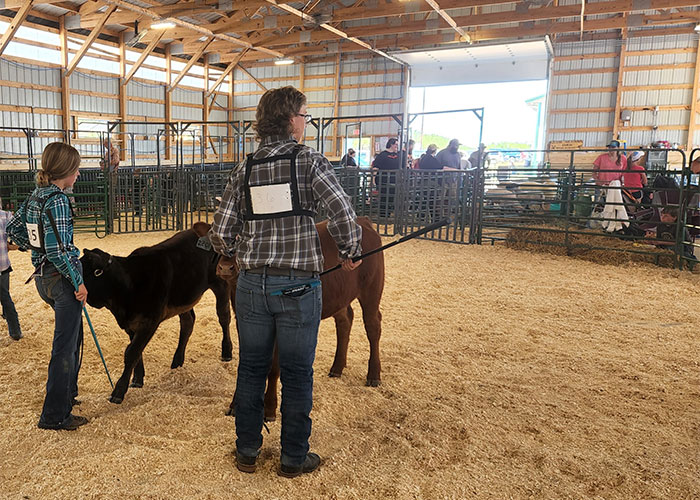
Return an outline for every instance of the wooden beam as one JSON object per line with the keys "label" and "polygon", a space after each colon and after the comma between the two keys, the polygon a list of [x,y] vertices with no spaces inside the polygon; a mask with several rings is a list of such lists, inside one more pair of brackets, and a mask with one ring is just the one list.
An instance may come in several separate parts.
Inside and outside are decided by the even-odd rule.
{"label": "wooden beam", "polygon": [[[336,117],[339,115],[340,89],[341,77],[341,52],[339,51],[336,57],[336,69],[335,80],[334,101],[333,116]],[[340,149],[338,140],[340,124],[336,119],[333,124],[334,125],[333,132],[333,140],[332,147],[336,155],[339,155]]]}
{"label": "wooden beam", "polygon": [[304,93],[305,83],[305,64],[303,60],[302,60],[299,65],[300,66],[299,71],[299,90],[303,93]]}
{"label": "wooden beam", "polygon": [[[262,47],[254,47],[249,43],[227,35],[214,33],[210,30],[201,26],[170,16],[169,20],[179,26],[204,35],[212,39],[216,38],[229,41],[233,44],[246,47],[258,51],[262,52],[274,57],[284,57],[282,53]],[[102,0],[114,7],[118,7],[151,17],[153,19],[159,19],[163,17],[152,12],[147,9],[123,0]]]}
{"label": "wooden beam", "polygon": [[623,90],[624,70],[627,46],[627,29],[622,29],[621,34],[621,43],[619,55],[619,62],[617,83],[616,90],[616,100],[614,114],[613,139],[619,139],[621,124],[620,114],[621,110],[621,103]]}
{"label": "wooden beam", "polygon": [[25,0],[6,30],[2,37],[0,39],[0,54],[2,54],[25,19],[34,4],[34,0]]}
{"label": "wooden beam", "polygon": [[469,42],[471,41],[470,35],[465,32],[455,21],[447,12],[445,12],[435,0],[425,0],[441,18],[447,22],[460,36],[462,41]]}
{"label": "wooden beam", "polygon": [[[204,88],[202,92],[202,121],[206,123],[209,119],[210,104],[208,98],[208,92],[207,94],[209,79],[209,64],[208,59],[205,55],[204,60]],[[207,147],[208,127],[205,123],[202,128],[202,136],[201,140],[204,147],[204,151],[206,152]],[[213,99],[216,99],[216,94]]]}
{"label": "wooden beam", "polygon": [[234,130],[231,124],[234,119],[233,111],[234,103],[234,74],[232,70],[229,76],[229,89],[227,103],[228,108],[227,113],[227,120],[229,121],[229,125],[227,126],[228,136],[228,157],[230,161],[233,161],[234,157],[233,149],[234,145],[233,138]]}
{"label": "wooden beam", "polygon": [[262,90],[266,91],[269,89],[263,85],[259,80],[250,73],[242,66],[239,63],[238,68],[259,86]]}
{"label": "wooden beam", "polygon": [[68,45],[67,32],[65,28],[65,17],[61,16],[59,19],[59,38],[61,46],[61,94],[62,122],[62,128],[65,130],[69,130],[71,121],[70,112],[70,80],[66,73],[66,69],[68,64]]}
{"label": "wooden beam", "polygon": [[168,92],[171,92],[188,72],[197,61],[202,55],[207,48],[212,42],[214,38],[210,38],[202,44],[198,50],[190,59],[186,65],[178,75],[175,80],[172,84],[168,86]]}
{"label": "wooden beam", "polygon": [[[381,56],[397,63],[404,66],[403,62],[384,52],[361,40],[355,36],[349,34],[327,23],[323,23],[319,25],[319,27],[329,32],[335,37],[340,37],[363,47]],[[280,3],[276,0],[266,0],[272,5],[291,14],[298,16],[304,20],[307,21],[315,22],[315,19],[311,16],[287,4]],[[362,35],[366,34],[366,27],[362,27]]]}
{"label": "wooden beam", "polygon": [[[125,79],[127,58],[126,60],[126,45],[124,41],[124,33],[122,32],[119,37],[120,62],[119,105],[119,118],[124,123],[128,120],[127,107],[127,101],[128,93],[127,84],[128,80]],[[127,144],[126,135],[126,131],[124,126],[119,126],[120,152],[120,161],[126,161]],[[135,154],[132,150],[132,155]]]}
{"label": "wooden beam", "polygon": [[[166,65],[165,69],[166,77],[166,82],[164,96],[164,118],[166,123],[170,123],[172,120],[172,116],[171,112],[172,108],[172,95],[170,91],[170,87],[172,74],[171,69],[171,44],[167,44],[165,51],[165,61]],[[165,134],[165,144],[166,148],[165,153],[165,160],[171,160],[171,149],[172,145],[170,129],[169,126],[166,126]]]}
{"label": "wooden beam", "polygon": [[[207,97],[213,93],[214,93],[224,80],[233,70],[248,50],[249,49],[245,49],[240,52],[237,58],[230,63],[224,71],[219,77],[214,84],[211,90],[206,91],[206,95]],[[208,79],[205,79],[206,85],[208,85]]]}
{"label": "wooden beam", "polygon": [[692,150],[695,144],[694,137],[697,126],[696,121],[697,121],[698,105],[698,91],[700,83],[700,40],[696,53],[696,57],[694,77],[693,84],[693,88],[691,96],[691,106],[689,118],[687,141],[687,149],[688,151]]}
{"label": "wooden beam", "polygon": [[136,72],[141,66],[146,59],[156,47],[162,38],[166,30],[159,30],[159,35],[150,42],[146,49],[142,51],[139,57],[135,63],[134,63],[129,72],[124,78],[124,84],[127,84],[135,74]]}
{"label": "wooden beam", "polygon": [[116,5],[110,5],[102,16],[100,21],[87,38],[70,63],[66,71],[66,75],[69,76],[74,71],[78,64],[92,44],[96,40],[107,21],[111,15],[116,9]]}

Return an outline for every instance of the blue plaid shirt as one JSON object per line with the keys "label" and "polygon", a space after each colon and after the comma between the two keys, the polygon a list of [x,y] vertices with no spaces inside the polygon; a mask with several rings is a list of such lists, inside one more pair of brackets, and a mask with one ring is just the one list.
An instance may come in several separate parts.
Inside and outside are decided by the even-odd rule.
{"label": "blue plaid shirt", "polygon": [[[56,267],[59,272],[70,281],[71,277],[68,265],[62,256],[59,244],[47,214],[50,210],[54,218],[60,238],[65,247],[67,255],[72,264],[74,274],[79,285],[83,283],[82,276],[77,267],[77,263],[80,253],[73,243],[73,223],[70,203],[67,196],[52,196],[45,204],[41,214],[43,229],[45,255],[33,250],[31,257],[33,265],[37,268],[47,260]],[[28,201],[22,204],[10,221],[7,227],[7,234],[14,243],[24,250],[29,249],[29,240],[24,219],[26,217],[26,223],[38,223],[40,205],[34,201]],[[56,186],[52,184],[47,187],[36,187],[32,195],[45,199],[53,192],[61,190]]]}
{"label": "blue plaid shirt", "polygon": [[4,272],[10,268],[10,262],[8,252],[6,228],[7,224],[12,216],[11,212],[0,210],[0,273]]}

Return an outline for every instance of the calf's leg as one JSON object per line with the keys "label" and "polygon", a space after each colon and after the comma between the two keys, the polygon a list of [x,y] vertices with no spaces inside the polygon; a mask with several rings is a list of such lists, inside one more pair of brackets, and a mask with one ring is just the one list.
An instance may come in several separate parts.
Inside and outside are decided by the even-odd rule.
{"label": "calf's leg", "polygon": [[346,365],[350,333],[352,326],[354,315],[351,305],[348,305],[346,308],[342,309],[333,315],[336,327],[337,343],[334,361],[329,373],[329,377],[341,377],[343,371]]}
{"label": "calf's leg", "polygon": [[[140,356],[134,368],[133,376],[132,381],[129,387],[139,388],[143,387],[145,372],[143,363],[142,356]],[[133,340],[134,334],[133,332],[128,332],[130,339],[130,341]]]}
{"label": "calf's leg", "polygon": [[171,370],[180,367],[184,364],[184,359],[186,347],[192,332],[196,316],[193,309],[179,315],[180,323],[180,332],[178,345],[171,364]]}
{"label": "calf's leg", "polygon": [[360,300],[367,337],[370,345],[370,356],[368,364],[368,373],[365,385],[375,387],[381,385],[381,368],[379,348],[379,343],[381,335],[381,322],[382,316],[379,307],[378,301],[364,301]]}
{"label": "calf's leg", "polygon": [[129,379],[134,369],[140,358],[145,347],[150,340],[157,329],[157,324],[136,332],[131,341],[125,350],[124,357],[124,370],[116,384],[109,399],[111,403],[120,404],[123,400],[124,396],[128,389]]}
{"label": "calf's leg", "polygon": [[232,360],[232,343],[230,333],[231,310],[229,305],[230,295],[230,287],[225,281],[217,278],[216,282],[212,284],[211,289],[215,295],[216,299],[216,310],[218,319],[221,326],[223,335],[222,340],[222,344],[221,357],[222,361],[227,362]]}

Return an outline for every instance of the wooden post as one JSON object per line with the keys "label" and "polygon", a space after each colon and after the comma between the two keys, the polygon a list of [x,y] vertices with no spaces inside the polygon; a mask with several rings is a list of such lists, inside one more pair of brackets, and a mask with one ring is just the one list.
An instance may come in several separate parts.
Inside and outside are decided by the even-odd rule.
{"label": "wooden post", "polygon": [[305,80],[305,65],[303,57],[300,63],[299,89],[302,93],[304,92]]}
{"label": "wooden post", "polygon": [[62,126],[67,135],[71,127],[70,104],[70,78],[66,74],[68,63],[68,45],[67,32],[65,28],[65,16],[61,16],[59,19],[59,31],[61,55],[61,94],[62,116]]}
{"label": "wooden post", "polygon": [[[339,113],[339,108],[341,73],[341,54],[339,50],[336,59],[335,91],[334,110],[334,116],[337,117]],[[333,150],[336,156],[340,156],[340,148],[338,139],[339,135],[340,124],[339,120],[334,120],[333,143]]]}
{"label": "wooden post", "polygon": [[[229,79],[230,81],[229,86],[227,106],[228,107],[227,116],[228,121],[231,122],[234,120],[234,114],[233,110],[234,104],[234,74],[235,70],[232,70],[229,75]],[[234,130],[230,123],[227,128],[228,132],[228,146],[229,160],[233,161],[234,157],[233,146],[234,148],[233,136]]]}
{"label": "wooden post", "polygon": [[622,38],[619,56],[619,62],[615,109],[614,114],[613,138],[618,139],[621,131],[620,119],[622,91],[623,83],[626,54],[627,50],[626,46],[627,42],[627,29],[623,28],[621,31],[621,38]]}
{"label": "wooden post", "polygon": [[171,159],[171,149],[172,145],[171,136],[171,130],[169,124],[171,121],[171,92],[169,92],[169,87],[171,83],[171,44],[167,44],[165,51],[165,63],[166,83],[164,87],[164,119],[166,123],[165,134],[165,143],[166,147],[165,156],[166,161]]}
{"label": "wooden post", "polygon": [[[122,162],[126,161],[126,153],[127,145],[125,125],[127,121],[127,83],[125,83],[126,69],[126,46],[123,33],[120,33],[119,39],[120,57],[120,69],[119,98],[119,114],[122,124],[119,128],[120,134],[120,158]],[[135,151],[132,151],[132,155],[134,155]]]}
{"label": "wooden post", "polygon": [[687,153],[690,154],[690,152],[693,148],[695,143],[694,138],[695,131],[697,127],[696,123],[698,110],[698,92],[700,77],[700,40],[697,47],[693,88],[691,96],[691,105],[688,130],[687,143]]}
{"label": "wooden post", "polygon": [[[207,123],[209,119],[209,100],[207,96],[209,88],[209,66],[207,54],[204,54],[204,87],[202,95],[202,102],[203,106],[202,113],[202,120]],[[203,148],[199,150],[204,152],[202,154],[206,157],[208,132],[208,127],[206,124],[202,126],[202,135],[201,139],[203,146]],[[216,99],[216,94],[213,95],[214,99]],[[202,160],[205,161],[204,157]]]}

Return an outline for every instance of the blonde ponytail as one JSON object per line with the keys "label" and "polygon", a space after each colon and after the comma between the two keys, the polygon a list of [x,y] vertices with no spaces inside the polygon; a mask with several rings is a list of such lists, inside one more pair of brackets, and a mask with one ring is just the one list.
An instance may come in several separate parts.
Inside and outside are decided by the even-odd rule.
{"label": "blonde ponytail", "polygon": [[39,187],[46,187],[49,185],[50,181],[49,175],[46,171],[42,170],[39,170],[36,174],[35,179],[36,185]]}

